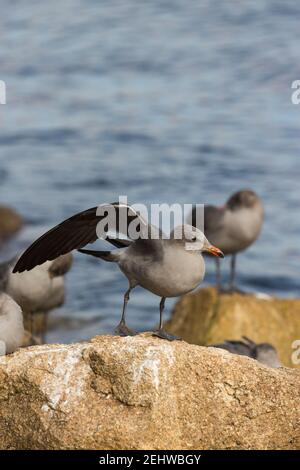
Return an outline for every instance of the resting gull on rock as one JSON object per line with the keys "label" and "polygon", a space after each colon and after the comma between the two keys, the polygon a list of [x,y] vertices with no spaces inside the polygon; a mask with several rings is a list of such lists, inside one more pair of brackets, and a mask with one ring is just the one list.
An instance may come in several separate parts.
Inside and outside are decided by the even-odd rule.
{"label": "resting gull on rock", "polygon": [[36,313],[44,313],[44,324],[42,330],[42,337],[46,332],[47,312],[63,304],[65,296],[65,288],[64,275],[70,270],[72,263],[72,254],[67,254],[51,261],[49,261],[37,266],[31,272],[13,273],[13,268],[16,262],[16,258],[0,265],[0,290],[5,292],[11,296],[21,307],[24,313],[28,314],[31,319],[30,331],[32,335],[36,332],[33,331],[33,315]]}
{"label": "resting gull on rock", "polygon": [[247,356],[256,360],[270,367],[276,368],[281,367],[277,352],[274,346],[269,343],[256,343],[243,335],[243,340],[227,340],[222,343],[211,345],[214,347],[224,349],[234,354],[243,355]]}

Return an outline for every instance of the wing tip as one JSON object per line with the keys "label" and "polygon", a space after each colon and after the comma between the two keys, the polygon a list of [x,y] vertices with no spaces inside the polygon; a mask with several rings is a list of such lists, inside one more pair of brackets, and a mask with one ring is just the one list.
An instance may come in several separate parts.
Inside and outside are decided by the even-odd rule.
{"label": "wing tip", "polygon": [[13,274],[20,273],[27,271],[31,271],[33,269],[37,266],[41,264],[42,263],[38,263],[32,264],[27,258],[27,260],[22,257],[25,255],[22,255],[17,262],[12,271]]}
{"label": "wing tip", "polygon": [[19,265],[19,261],[15,266],[12,271],[13,274],[20,273],[25,272],[23,271],[28,271],[33,268],[27,268],[23,266]]}

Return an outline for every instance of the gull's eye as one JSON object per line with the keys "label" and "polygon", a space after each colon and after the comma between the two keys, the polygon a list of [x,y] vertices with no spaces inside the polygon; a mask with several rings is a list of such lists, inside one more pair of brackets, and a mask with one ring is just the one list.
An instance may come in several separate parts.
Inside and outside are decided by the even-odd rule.
{"label": "gull's eye", "polygon": [[197,237],[196,236],[192,236],[191,241],[196,241],[197,239]]}

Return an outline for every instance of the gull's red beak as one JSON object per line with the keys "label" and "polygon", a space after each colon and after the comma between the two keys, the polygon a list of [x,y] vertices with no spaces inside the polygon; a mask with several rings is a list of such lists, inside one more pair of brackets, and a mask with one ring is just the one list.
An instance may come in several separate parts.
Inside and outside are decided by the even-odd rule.
{"label": "gull's red beak", "polygon": [[212,245],[205,251],[207,251],[213,255],[220,258],[224,258],[224,255],[222,251],[218,248]]}

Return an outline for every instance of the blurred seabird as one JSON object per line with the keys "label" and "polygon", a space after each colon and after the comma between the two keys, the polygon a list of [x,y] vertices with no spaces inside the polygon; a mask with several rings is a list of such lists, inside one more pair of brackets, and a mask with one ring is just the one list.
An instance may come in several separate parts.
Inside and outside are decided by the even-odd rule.
{"label": "blurred seabird", "polygon": [[[251,190],[242,190],[235,193],[231,196],[223,207],[219,207],[208,205],[204,207],[204,233],[211,242],[222,250],[225,255],[232,255],[231,262],[230,289],[231,291],[235,290],[235,279],[236,255],[250,246],[257,238],[261,230],[263,222],[263,205],[261,200],[255,192]],[[221,290],[221,277],[219,260],[217,260],[217,286]],[[194,224],[197,208],[194,208],[188,222]]]}
{"label": "blurred seabird", "polygon": [[227,340],[222,343],[218,344],[210,345],[213,347],[224,349],[234,354],[243,355],[247,356],[256,360],[270,367],[276,368],[281,366],[276,349],[269,343],[256,343],[243,335],[243,340],[240,341],[236,340]]}
{"label": "blurred seabird", "polygon": [[21,346],[24,334],[23,318],[22,311],[19,305],[8,295],[2,292],[0,295],[0,355],[8,354],[13,352]]}
{"label": "blurred seabird", "polygon": [[13,268],[16,262],[16,258],[0,265],[0,289],[8,294],[21,306],[22,310],[30,316],[31,320],[30,330],[32,335],[34,334],[33,327],[33,315],[36,313],[44,313],[44,323],[42,329],[42,337],[46,332],[47,312],[63,304],[65,296],[65,286],[64,275],[70,270],[72,263],[72,254],[67,254],[46,262],[29,272],[13,273]]}

